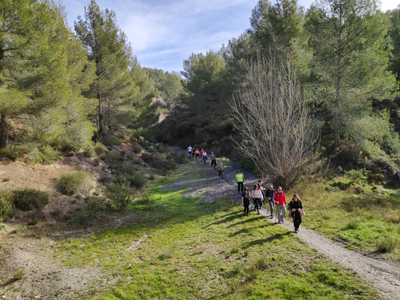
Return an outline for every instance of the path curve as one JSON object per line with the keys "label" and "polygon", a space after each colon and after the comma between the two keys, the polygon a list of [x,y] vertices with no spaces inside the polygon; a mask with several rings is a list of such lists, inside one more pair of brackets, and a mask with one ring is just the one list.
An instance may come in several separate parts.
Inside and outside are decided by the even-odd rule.
{"label": "path curve", "polygon": [[[334,242],[324,237],[312,230],[301,227],[298,237],[305,242],[312,248],[325,255],[335,262],[356,272],[360,278],[373,285],[375,289],[381,292],[384,298],[392,300],[400,300],[400,266],[395,262],[391,262],[366,256],[366,255],[343,247],[340,243]],[[210,202],[217,199],[240,199],[236,189],[235,176],[240,164],[234,163],[225,170],[225,180],[220,180],[217,175],[213,172],[208,173],[207,178],[195,186],[189,186],[189,190],[182,195],[189,197],[198,196],[200,201]],[[243,170],[248,187],[257,182],[257,178]],[[293,225],[291,221],[287,220],[284,224],[279,225],[293,232]],[[183,150],[175,147],[170,147],[170,150],[177,153],[187,153]],[[262,209],[261,214],[266,217],[268,216],[267,210]],[[185,184],[181,182],[178,187],[180,188]],[[207,164],[202,167],[209,169]],[[274,220],[268,218],[269,221],[274,222]],[[191,163],[197,164],[195,161]]]}

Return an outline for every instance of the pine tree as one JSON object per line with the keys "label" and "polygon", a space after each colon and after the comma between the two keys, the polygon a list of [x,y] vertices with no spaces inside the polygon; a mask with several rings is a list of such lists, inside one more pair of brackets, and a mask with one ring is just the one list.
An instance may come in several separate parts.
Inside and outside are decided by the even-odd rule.
{"label": "pine tree", "polygon": [[132,82],[129,70],[130,61],[132,56],[131,52],[131,48],[127,41],[126,36],[117,26],[116,17],[115,13],[109,10],[101,11],[95,0],[91,0],[90,4],[85,10],[85,14],[84,18],[79,17],[75,25],[75,29],[79,38],[83,43],[89,54],[89,60],[94,62],[96,69],[96,80],[91,86],[88,96],[97,99],[97,139],[101,140],[108,127],[108,130],[117,129],[118,125],[117,119],[124,108],[128,107],[134,93],[137,88]]}

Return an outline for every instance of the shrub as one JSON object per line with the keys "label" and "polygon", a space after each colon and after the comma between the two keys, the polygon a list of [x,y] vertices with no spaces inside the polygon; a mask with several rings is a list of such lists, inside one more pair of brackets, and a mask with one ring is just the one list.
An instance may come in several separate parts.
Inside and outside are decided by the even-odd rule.
{"label": "shrub", "polygon": [[149,176],[149,180],[154,181],[155,180],[155,176],[156,175],[152,174]]}
{"label": "shrub", "polygon": [[133,150],[136,154],[141,153],[142,149],[140,146],[136,144],[136,145],[133,146]]}
{"label": "shrub", "polygon": [[13,161],[16,161],[19,157],[18,153],[9,149],[0,149],[0,159],[5,159],[3,158],[9,159]]}
{"label": "shrub", "polygon": [[107,197],[111,200],[118,210],[122,211],[126,209],[126,208],[132,200],[134,195],[134,190],[124,185],[120,184],[111,184],[106,187],[106,193]]}
{"label": "shrub", "polygon": [[93,145],[90,145],[86,147],[84,152],[86,157],[94,157],[96,154],[95,149]]}
{"label": "shrub", "polygon": [[145,153],[142,156],[143,160],[148,164],[153,167],[156,168],[163,170],[171,170],[176,168],[176,165],[173,159],[165,159],[161,156],[157,154],[153,154]]}
{"label": "shrub", "polygon": [[93,162],[93,166],[99,166],[100,162],[100,159],[99,158],[95,158]]}
{"label": "shrub", "polygon": [[5,190],[1,190],[0,193],[0,222],[1,222],[10,218],[14,216],[15,212],[15,210],[13,202],[13,194],[11,191]]}
{"label": "shrub", "polygon": [[147,192],[143,192],[140,197],[135,203],[139,205],[149,205],[153,203],[155,201],[150,198],[150,194]]}
{"label": "shrub", "polygon": [[107,151],[108,153],[108,150],[106,146],[100,143],[96,143],[94,147],[94,150],[97,155],[104,155]]}
{"label": "shrub", "polygon": [[60,176],[57,180],[56,185],[57,190],[66,195],[71,196],[75,193],[81,193],[85,194],[93,188],[92,179],[90,173],[86,171],[79,171],[69,174],[64,174]]}
{"label": "shrub", "polygon": [[124,160],[124,158],[120,153],[108,152],[106,154],[106,159],[107,164],[110,164],[118,162],[123,162]]}
{"label": "shrub", "polygon": [[142,187],[147,183],[147,179],[144,175],[140,173],[136,173],[131,180],[131,184],[133,184],[136,188],[140,188]]}
{"label": "shrub", "polygon": [[109,147],[117,146],[121,145],[121,143],[119,139],[115,136],[110,134],[106,135],[105,135],[103,139],[103,144]]}
{"label": "shrub", "polygon": [[48,204],[49,200],[49,196],[47,192],[34,189],[26,188],[14,190],[13,195],[15,207],[23,211],[27,211],[35,209],[38,210],[42,209],[46,205]]}
{"label": "shrub", "polygon": [[61,155],[61,153],[60,152],[49,145],[45,145],[47,146],[42,147],[40,153],[41,151],[41,157],[42,163],[47,164],[51,164],[57,161]]}
{"label": "shrub", "polygon": [[30,165],[35,165],[40,164],[44,161],[43,160],[42,154],[38,148],[33,148],[29,153],[27,156],[27,163]]}
{"label": "shrub", "polygon": [[376,243],[376,251],[380,253],[389,253],[393,251],[397,246],[399,243],[399,239],[396,237],[388,236],[390,237],[385,237],[377,240]]}

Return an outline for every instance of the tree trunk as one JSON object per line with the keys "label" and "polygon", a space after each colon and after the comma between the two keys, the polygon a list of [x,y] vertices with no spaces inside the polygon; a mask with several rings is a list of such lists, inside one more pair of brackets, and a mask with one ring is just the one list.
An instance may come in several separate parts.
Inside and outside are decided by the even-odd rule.
{"label": "tree trunk", "polygon": [[335,105],[334,124],[334,134],[335,146],[335,150],[339,148],[340,144],[339,124],[339,108],[340,98],[339,100],[340,94],[340,75],[337,76],[336,85],[336,94]]}
{"label": "tree trunk", "polygon": [[98,91],[97,96],[99,102],[98,107],[98,127],[97,138],[97,142],[101,142],[103,137],[104,131],[104,114],[102,104],[101,95]]}
{"label": "tree trunk", "polygon": [[0,114],[0,149],[3,149],[7,147],[8,141],[8,133],[7,118],[5,114]]}

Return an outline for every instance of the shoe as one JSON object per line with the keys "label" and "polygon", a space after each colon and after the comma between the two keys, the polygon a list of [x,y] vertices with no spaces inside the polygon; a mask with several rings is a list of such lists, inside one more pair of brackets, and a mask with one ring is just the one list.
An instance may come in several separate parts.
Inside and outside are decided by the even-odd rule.
{"label": "shoe", "polygon": [[284,223],[284,219],[282,219],[282,223]]}
{"label": "shoe", "polygon": [[257,216],[258,215],[261,213],[257,212]]}
{"label": "shoe", "polygon": [[299,231],[297,230],[295,230],[296,235]]}
{"label": "shoe", "polygon": [[280,222],[279,220],[277,224],[281,224],[281,220]]}

